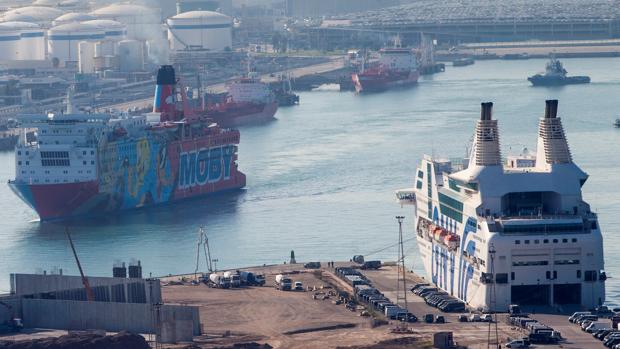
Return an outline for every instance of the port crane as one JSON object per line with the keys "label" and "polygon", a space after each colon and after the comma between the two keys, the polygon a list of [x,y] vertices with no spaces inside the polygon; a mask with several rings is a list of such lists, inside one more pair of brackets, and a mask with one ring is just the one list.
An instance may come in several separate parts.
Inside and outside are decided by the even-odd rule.
{"label": "port crane", "polygon": [[86,292],[87,300],[90,301],[95,301],[95,299],[93,291],[86,276],[85,276],[74,245],[71,236],[67,227],[65,227],[65,232],[71,247],[74,256],[81,276],[82,282],[84,286]]}

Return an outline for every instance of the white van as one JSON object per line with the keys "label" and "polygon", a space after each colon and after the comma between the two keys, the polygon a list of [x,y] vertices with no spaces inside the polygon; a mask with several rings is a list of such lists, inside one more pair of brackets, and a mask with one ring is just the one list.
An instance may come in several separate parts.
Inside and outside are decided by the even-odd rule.
{"label": "white van", "polygon": [[595,321],[593,322],[584,330],[588,333],[593,333],[598,330],[600,329],[609,328],[611,327],[611,324],[608,322],[610,321]]}

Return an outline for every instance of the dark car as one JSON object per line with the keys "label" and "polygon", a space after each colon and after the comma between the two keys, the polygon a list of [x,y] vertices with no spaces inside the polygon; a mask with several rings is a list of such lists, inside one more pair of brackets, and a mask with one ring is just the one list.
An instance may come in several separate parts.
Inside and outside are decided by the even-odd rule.
{"label": "dark car", "polygon": [[421,284],[417,284],[413,286],[410,290],[412,293],[417,289],[421,288],[422,287],[430,286],[430,284],[426,283],[419,283]]}
{"label": "dark car", "polygon": [[319,262],[309,262],[305,264],[304,263],[304,268],[311,269],[317,269],[321,268],[321,263]]}
{"label": "dark car", "polygon": [[433,323],[434,319],[434,318],[433,314],[426,314],[424,317],[424,321],[427,323]]}
{"label": "dark car", "polygon": [[410,323],[414,323],[418,321],[418,319],[414,314],[410,313],[400,313],[397,315],[397,319],[401,321],[404,321]]}
{"label": "dark car", "polygon": [[435,322],[438,323],[444,323],[446,322],[444,316],[440,315],[437,315],[435,319]]}
{"label": "dark car", "polygon": [[468,322],[468,316],[465,314],[461,314],[460,316],[459,314],[458,321],[461,322]]}

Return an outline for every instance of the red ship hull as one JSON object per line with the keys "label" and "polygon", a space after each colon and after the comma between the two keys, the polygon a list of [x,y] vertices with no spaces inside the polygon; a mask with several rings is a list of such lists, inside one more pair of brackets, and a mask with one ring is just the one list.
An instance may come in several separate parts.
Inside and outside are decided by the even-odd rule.
{"label": "red ship hull", "polygon": [[264,123],[273,120],[278,108],[277,102],[273,102],[269,103],[261,104],[246,103],[242,104],[230,103],[208,109],[207,115],[223,127],[235,127],[245,125]]}
{"label": "red ship hull", "polygon": [[372,72],[356,74],[352,74],[352,80],[357,93],[368,92],[381,92],[386,91],[392,88],[401,87],[405,87],[414,85],[418,82],[419,75],[419,71],[413,71],[409,72]]}

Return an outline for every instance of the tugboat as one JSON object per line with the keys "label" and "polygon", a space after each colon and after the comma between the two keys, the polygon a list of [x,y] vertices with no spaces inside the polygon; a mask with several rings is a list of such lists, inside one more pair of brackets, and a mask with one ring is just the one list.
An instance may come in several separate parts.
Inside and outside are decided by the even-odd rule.
{"label": "tugboat", "polygon": [[590,77],[586,76],[573,76],[569,77],[561,62],[552,56],[546,66],[546,70],[544,74],[540,73],[527,78],[532,84],[534,86],[558,86],[572,84],[583,84],[590,83]]}
{"label": "tugboat", "polygon": [[300,100],[299,96],[293,92],[290,75],[286,74],[281,76],[280,77],[278,86],[273,89],[274,94],[279,107],[288,106],[298,105]]}

